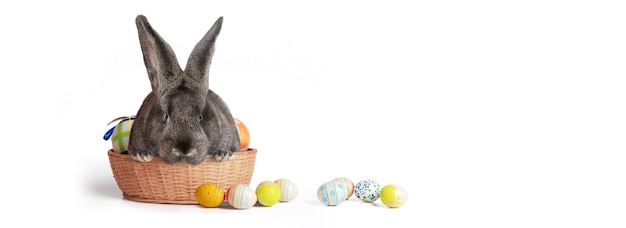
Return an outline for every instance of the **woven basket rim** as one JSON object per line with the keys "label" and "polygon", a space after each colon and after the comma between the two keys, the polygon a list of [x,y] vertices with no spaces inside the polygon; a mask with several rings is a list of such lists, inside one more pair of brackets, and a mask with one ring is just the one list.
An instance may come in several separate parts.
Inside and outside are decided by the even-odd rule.
{"label": "woven basket rim", "polygon": [[[112,148],[107,151],[108,156],[119,157],[119,158],[128,159],[132,159],[129,154],[124,154],[115,152]],[[242,154],[249,155],[258,153],[256,148],[247,148],[247,150],[243,151],[233,152],[234,157],[238,155],[236,154]],[[167,164],[162,158],[158,156],[154,156],[152,160],[148,162],[144,162],[134,161],[140,164],[143,163],[163,163]],[[207,162],[219,162],[212,156],[207,156],[207,158],[200,164]],[[173,164],[172,165],[186,164],[189,165],[185,162],[184,161]]]}

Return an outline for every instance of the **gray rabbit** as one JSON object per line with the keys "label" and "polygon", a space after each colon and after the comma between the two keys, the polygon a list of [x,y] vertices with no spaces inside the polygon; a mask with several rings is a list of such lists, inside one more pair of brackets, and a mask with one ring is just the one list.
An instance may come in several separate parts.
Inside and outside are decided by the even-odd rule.
{"label": "gray rabbit", "polygon": [[172,49],[151,26],[144,15],[137,15],[136,21],[143,58],[151,84],[152,90],[147,96],[139,109],[132,127],[128,151],[133,159],[142,162],[147,162],[152,160],[154,156],[161,156],[169,165],[185,160],[188,164],[197,165],[204,161],[208,155],[212,155],[218,162],[233,159],[233,152],[239,151],[239,137],[236,124],[226,103],[208,87],[208,74],[215,47],[215,43],[221,29],[223,18],[219,18],[205,35],[196,45],[190,55],[186,67],[182,70]]}

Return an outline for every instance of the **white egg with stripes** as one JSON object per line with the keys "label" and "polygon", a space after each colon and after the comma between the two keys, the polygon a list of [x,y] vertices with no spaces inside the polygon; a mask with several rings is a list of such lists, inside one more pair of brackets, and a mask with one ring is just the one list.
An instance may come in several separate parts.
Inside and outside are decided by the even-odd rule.
{"label": "white egg with stripes", "polygon": [[226,195],[226,200],[232,208],[241,209],[248,209],[254,206],[257,201],[256,191],[252,188],[247,185],[243,184],[236,184],[228,189]]}
{"label": "white egg with stripes", "polygon": [[287,202],[291,201],[297,197],[298,193],[298,188],[295,184],[295,183],[287,179],[279,179],[274,182],[275,183],[280,187],[281,193],[280,202]]}

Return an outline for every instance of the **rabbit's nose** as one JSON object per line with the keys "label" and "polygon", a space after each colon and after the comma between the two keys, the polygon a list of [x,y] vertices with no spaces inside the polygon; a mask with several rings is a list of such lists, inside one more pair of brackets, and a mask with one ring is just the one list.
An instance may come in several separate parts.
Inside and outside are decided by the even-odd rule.
{"label": "rabbit's nose", "polygon": [[188,154],[189,153],[190,143],[187,141],[179,141],[177,144],[177,148],[184,154]]}

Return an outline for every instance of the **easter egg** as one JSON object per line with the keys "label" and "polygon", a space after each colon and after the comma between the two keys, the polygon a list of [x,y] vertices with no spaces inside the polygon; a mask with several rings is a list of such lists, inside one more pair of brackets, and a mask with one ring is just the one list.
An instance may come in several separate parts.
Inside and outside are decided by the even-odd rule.
{"label": "easter egg", "polygon": [[320,201],[324,204],[328,206],[336,206],[345,201],[346,197],[346,192],[344,184],[334,180],[322,184],[317,191],[317,196]]}
{"label": "easter egg", "polygon": [[350,198],[353,195],[354,191],[354,186],[353,182],[349,179],[345,177],[338,177],[333,180],[335,180],[341,183],[345,186],[346,186],[345,190],[347,191],[346,198],[346,200]]}
{"label": "easter egg", "polygon": [[241,151],[244,151],[248,149],[250,142],[250,134],[248,129],[246,125],[240,120],[236,118],[234,118],[236,123],[240,140],[240,147]]}
{"label": "easter egg", "polygon": [[390,184],[383,187],[380,194],[380,198],[383,203],[384,204],[391,208],[397,208],[403,205],[408,199],[408,195],[406,191],[401,187],[397,185]]}
{"label": "easter egg", "polygon": [[356,197],[365,202],[374,202],[380,197],[381,187],[378,183],[372,180],[368,179],[357,182],[355,185],[354,192],[354,193]]}
{"label": "easter egg", "polygon": [[281,197],[281,192],[280,188],[276,183],[269,181],[263,181],[257,186],[256,193],[258,202],[264,206],[268,206],[268,207],[272,206],[278,202],[280,202],[279,201]]}
{"label": "easter egg", "polygon": [[198,203],[202,206],[212,208],[217,207],[223,204],[224,200],[225,193],[221,187],[216,184],[208,183],[204,183],[197,187],[195,193],[195,197]]}
{"label": "easter egg", "polygon": [[287,179],[279,179],[274,182],[275,183],[280,187],[281,193],[280,202],[288,202],[294,199],[295,199],[298,194],[298,188],[295,184],[295,183]]}
{"label": "easter egg", "polygon": [[124,120],[119,122],[116,127],[115,127],[111,136],[112,141],[112,145],[114,152],[118,153],[122,153],[127,152],[131,129],[134,119],[126,119]]}
{"label": "easter egg", "polygon": [[226,195],[226,200],[232,208],[241,209],[247,209],[252,207],[257,201],[256,191],[247,185],[243,184],[237,184],[232,186],[227,190]]}

